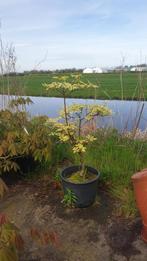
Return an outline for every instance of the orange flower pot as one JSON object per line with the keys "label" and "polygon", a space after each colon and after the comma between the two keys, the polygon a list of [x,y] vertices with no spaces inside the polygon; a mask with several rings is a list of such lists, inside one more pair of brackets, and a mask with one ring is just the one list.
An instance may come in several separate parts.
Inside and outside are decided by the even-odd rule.
{"label": "orange flower pot", "polygon": [[133,175],[131,179],[132,179],[135,193],[136,201],[138,208],[140,212],[142,219],[143,226],[141,234],[142,239],[147,243],[147,169],[145,169]]}

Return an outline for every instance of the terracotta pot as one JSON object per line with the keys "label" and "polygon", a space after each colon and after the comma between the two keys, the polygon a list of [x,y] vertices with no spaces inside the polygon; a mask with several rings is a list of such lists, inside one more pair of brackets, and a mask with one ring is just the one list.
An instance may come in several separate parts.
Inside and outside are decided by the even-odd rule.
{"label": "terracotta pot", "polygon": [[141,234],[142,239],[147,243],[147,169],[145,169],[133,175],[131,179],[132,179],[135,193],[136,201],[138,208],[140,212],[140,214],[142,218],[143,228]]}

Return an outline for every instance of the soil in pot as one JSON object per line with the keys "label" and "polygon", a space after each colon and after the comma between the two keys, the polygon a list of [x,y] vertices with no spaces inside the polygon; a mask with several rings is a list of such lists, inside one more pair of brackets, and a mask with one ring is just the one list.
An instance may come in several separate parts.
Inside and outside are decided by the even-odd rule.
{"label": "soil in pot", "polygon": [[97,176],[97,175],[92,173],[88,171],[86,171],[82,176],[81,171],[78,171],[73,173],[67,178],[68,181],[73,183],[78,184],[85,182],[91,181],[95,179]]}

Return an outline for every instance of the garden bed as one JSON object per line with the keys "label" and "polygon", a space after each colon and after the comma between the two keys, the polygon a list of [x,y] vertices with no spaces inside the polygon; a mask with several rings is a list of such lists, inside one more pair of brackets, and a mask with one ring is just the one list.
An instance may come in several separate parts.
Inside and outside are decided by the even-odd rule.
{"label": "garden bed", "polygon": [[[147,247],[140,239],[140,234],[141,222],[139,218],[133,219],[133,221],[115,215],[115,211],[117,204],[103,188],[102,186],[98,188],[98,196],[94,205],[88,208],[83,209],[73,208],[65,208],[61,202],[63,197],[63,193],[61,189],[55,189],[54,183],[48,175],[45,175],[35,180],[22,181],[10,187],[9,191],[0,202],[0,212],[4,212],[20,229],[26,246],[20,256],[21,261],[43,261],[47,260],[54,261],[99,261],[104,260],[123,261],[128,260],[137,261],[139,260],[146,261],[147,253]],[[36,228],[43,231],[46,230],[55,231],[58,237],[58,245],[41,246],[32,241],[29,235],[30,228]]]}

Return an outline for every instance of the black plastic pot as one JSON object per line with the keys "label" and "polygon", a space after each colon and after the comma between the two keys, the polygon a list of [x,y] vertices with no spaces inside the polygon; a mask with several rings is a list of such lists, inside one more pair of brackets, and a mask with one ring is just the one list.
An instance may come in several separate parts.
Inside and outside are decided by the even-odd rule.
{"label": "black plastic pot", "polygon": [[63,184],[64,193],[66,193],[67,189],[69,189],[76,195],[77,199],[75,205],[80,208],[88,207],[88,206],[92,205],[95,200],[95,199],[97,192],[98,179],[100,175],[100,173],[95,169],[91,167],[87,166],[86,167],[89,173],[97,175],[96,176],[96,178],[87,182],[85,182],[78,184],[72,183],[72,182],[67,180],[71,175],[71,174],[80,170],[82,168],[79,166],[70,166],[63,170],[61,174],[62,186]]}

